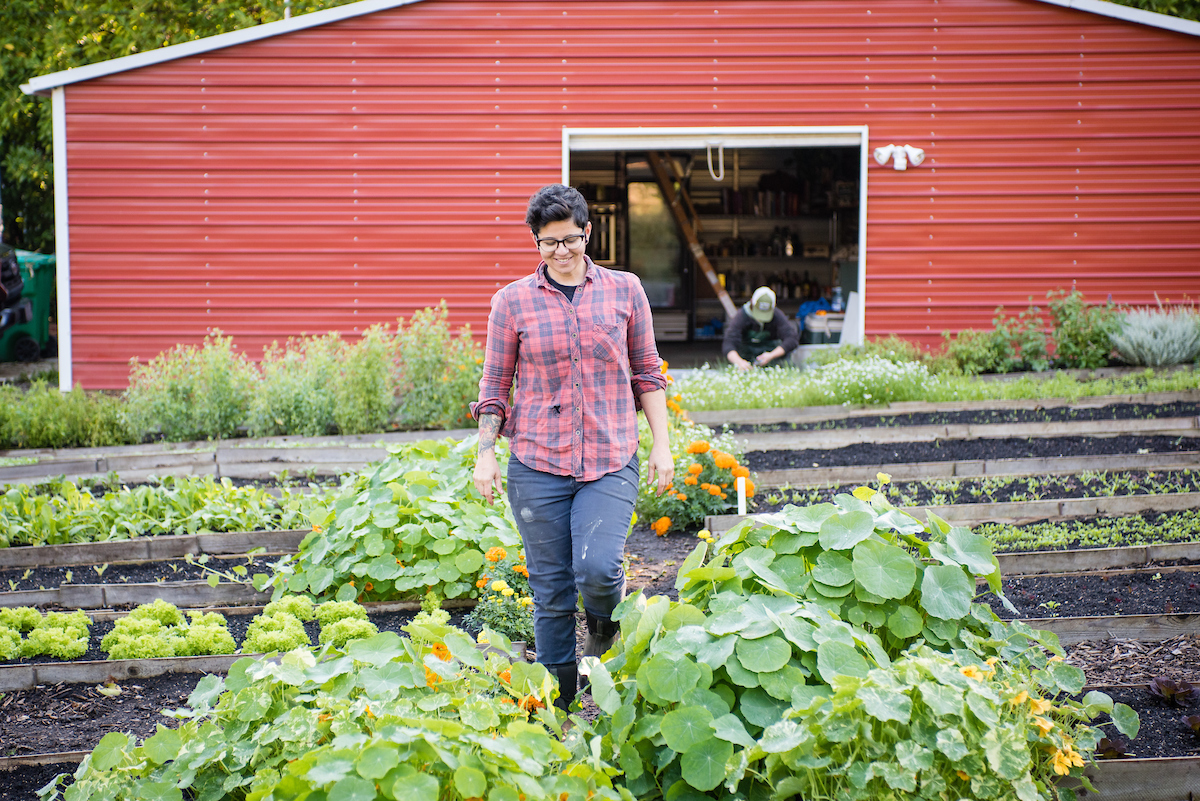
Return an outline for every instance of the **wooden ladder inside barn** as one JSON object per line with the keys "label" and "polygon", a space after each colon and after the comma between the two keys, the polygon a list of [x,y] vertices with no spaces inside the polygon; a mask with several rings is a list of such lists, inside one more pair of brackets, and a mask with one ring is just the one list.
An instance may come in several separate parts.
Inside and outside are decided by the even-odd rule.
{"label": "wooden ladder inside barn", "polygon": [[665,159],[656,151],[647,151],[648,160],[664,198],[668,203],[677,225],[697,263],[711,285],[730,320],[736,315],[737,309],[704,251],[698,236],[700,224],[677,163],[669,156]]}

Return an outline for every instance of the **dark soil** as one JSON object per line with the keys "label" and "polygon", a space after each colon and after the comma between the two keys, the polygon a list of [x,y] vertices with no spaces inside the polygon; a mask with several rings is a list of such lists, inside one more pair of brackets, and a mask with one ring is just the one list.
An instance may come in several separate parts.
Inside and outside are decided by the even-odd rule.
{"label": "dark soil", "polygon": [[736,424],[727,426],[729,430],[738,433],[785,431],[814,431],[821,430],[968,424],[972,425],[1107,420],[1150,419],[1194,416],[1200,414],[1200,404],[1192,402],[1178,402],[1166,404],[1118,404],[1090,408],[1060,407],[1025,409],[999,409],[972,411],[937,412],[854,417],[843,419],[814,422],[793,422],[769,424]]}
{"label": "dark soil", "polygon": [[0,801],[37,801],[37,791],[60,773],[73,773],[76,767],[73,762],[38,766],[25,766],[6,772],[0,772]]}
{"label": "dark soil", "polygon": [[754,471],[823,467],[899,464],[964,460],[988,460],[1040,457],[1088,456],[1133,453],[1169,453],[1195,450],[1198,444],[1190,438],[1166,436],[1120,436],[1116,437],[1072,437],[960,440],[876,444],[862,443],[835,449],[802,449],[783,451],[755,451],[745,454],[744,464]]}
{"label": "dark soil", "polygon": [[[1150,570],[1133,573],[1113,573],[1075,576],[1020,577],[1003,580],[1003,589],[1006,596],[1017,609],[1021,618],[1073,617],[1119,615],[1172,614],[1200,612],[1200,573],[1191,571]],[[989,593],[987,601],[1000,617],[1010,619],[1015,616]]]}
{"label": "dark soil", "polygon": [[1132,742],[1119,734],[1110,723],[1108,715],[1103,715],[1093,721],[1093,725],[1103,726],[1110,740],[1120,743],[1126,748],[1126,757],[1154,758],[1200,754],[1200,739],[1181,721],[1184,716],[1200,714],[1200,702],[1194,701],[1182,707],[1172,707],[1143,688],[1105,690],[1115,702],[1127,704],[1139,713],[1140,727],[1138,735]]}
{"label": "dark soil", "polygon": [[[106,660],[108,654],[101,649],[102,638],[114,628],[113,621],[98,621],[91,625],[88,651],[76,661]],[[407,636],[401,629],[415,617],[416,612],[392,612],[388,613],[371,613],[367,616],[381,631],[393,631],[403,636]],[[240,647],[245,638],[247,630],[256,614],[226,614],[228,629],[235,642]],[[40,656],[35,658],[0,662],[0,664],[28,664],[62,662],[51,656]],[[313,645],[319,644],[320,627],[316,621],[310,621],[303,624]],[[469,610],[451,612],[450,624],[461,628]]]}
{"label": "dark soil", "polygon": [[[183,559],[145,562],[110,563],[102,565],[81,565],[0,569],[0,591],[54,589],[66,584],[97,584],[148,583],[205,580],[210,573],[199,564],[200,558],[191,563]],[[209,568],[229,574],[235,566],[246,567],[248,576],[258,572],[272,573],[271,564],[278,561],[278,557],[260,555],[251,557],[208,558],[204,562]]]}

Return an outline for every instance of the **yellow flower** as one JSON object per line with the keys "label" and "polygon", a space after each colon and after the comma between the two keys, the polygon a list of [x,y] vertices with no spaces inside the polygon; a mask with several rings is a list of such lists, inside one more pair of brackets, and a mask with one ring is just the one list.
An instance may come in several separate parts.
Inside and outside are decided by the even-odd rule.
{"label": "yellow flower", "polygon": [[1035,715],[1034,718],[1035,725],[1040,729],[1043,735],[1046,735],[1055,728],[1055,723],[1052,721],[1040,715]]}
{"label": "yellow flower", "polygon": [[491,584],[491,590],[495,592],[500,592],[508,587],[507,583],[502,580],[497,580]]}
{"label": "yellow flower", "polygon": [[861,486],[853,490],[852,495],[856,498],[865,502],[869,502],[874,495],[877,494],[875,490],[865,486]]}
{"label": "yellow flower", "polygon": [[505,597],[510,597],[516,593],[511,587],[505,587],[500,593]]}
{"label": "yellow flower", "polygon": [[885,485],[891,482],[891,475],[883,472],[878,472],[876,476],[877,480],[881,485]]}
{"label": "yellow flower", "polygon": [[986,660],[985,659],[985,663],[990,667],[994,668],[999,661],[997,657],[992,657]]}
{"label": "yellow flower", "polygon": [[705,539],[711,536],[711,532],[706,529],[701,529],[697,534],[698,538]]}
{"label": "yellow flower", "polygon": [[1050,701],[1038,698],[1031,698],[1029,701],[1032,714],[1039,715],[1043,714],[1051,708],[1052,704]]}
{"label": "yellow flower", "polygon": [[1068,746],[1065,750],[1056,750],[1051,758],[1052,766],[1055,773],[1059,775],[1068,775],[1071,767],[1084,767],[1084,762],[1081,755]]}
{"label": "yellow flower", "polygon": [[970,776],[966,772],[961,770],[957,770],[956,774],[961,780],[966,781],[970,781]]}
{"label": "yellow flower", "polygon": [[489,641],[485,633],[482,630],[477,637],[477,643],[482,644],[488,644]]}
{"label": "yellow flower", "polygon": [[986,677],[985,673],[975,666],[968,666],[960,668],[960,673],[969,678],[976,680],[981,681]]}
{"label": "yellow flower", "polygon": [[1059,655],[1054,655],[1048,658],[1048,662],[1059,662],[1064,661],[1063,657]]}
{"label": "yellow flower", "polygon": [[1010,700],[1010,704],[1015,707],[1020,705],[1026,701],[1029,697],[1027,691],[1022,691],[1016,696]]}

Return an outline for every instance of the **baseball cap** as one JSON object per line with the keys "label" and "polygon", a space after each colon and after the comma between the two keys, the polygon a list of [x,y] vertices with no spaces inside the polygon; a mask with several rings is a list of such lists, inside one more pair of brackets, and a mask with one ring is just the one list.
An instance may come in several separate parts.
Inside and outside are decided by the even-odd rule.
{"label": "baseball cap", "polygon": [[774,314],[776,302],[775,293],[768,287],[763,286],[755,290],[747,310],[751,317],[762,323],[770,322]]}

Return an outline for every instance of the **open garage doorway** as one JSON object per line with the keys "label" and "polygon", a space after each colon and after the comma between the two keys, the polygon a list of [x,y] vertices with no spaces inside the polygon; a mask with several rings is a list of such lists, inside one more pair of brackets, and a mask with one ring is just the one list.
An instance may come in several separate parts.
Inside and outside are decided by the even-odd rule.
{"label": "open garage doorway", "polygon": [[598,264],[635,273],[641,278],[654,313],[656,339],[661,343],[692,343],[691,352],[718,357],[722,329],[731,312],[745,302],[759,285],[774,289],[779,309],[802,325],[801,344],[819,345],[862,340],[864,320],[867,129],[863,127],[829,128],[627,129],[565,129],[563,143],[563,181],[579,189],[589,201],[593,230],[588,253]]}

